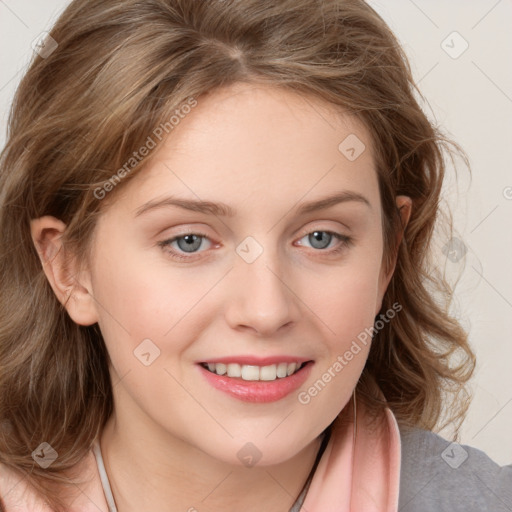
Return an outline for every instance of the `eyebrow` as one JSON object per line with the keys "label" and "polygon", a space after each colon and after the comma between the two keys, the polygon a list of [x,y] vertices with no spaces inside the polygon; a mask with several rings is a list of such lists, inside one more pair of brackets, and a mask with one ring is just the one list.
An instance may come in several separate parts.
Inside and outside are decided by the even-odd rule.
{"label": "eyebrow", "polygon": [[[191,211],[225,217],[234,217],[237,213],[235,209],[225,203],[200,200],[193,200],[178,198],[173,196],[169,196],[159,200],[149,201],[137,209],[135,213],[136,217],[153,210],[174,206]],[[301,215],[315,211],[326,209],[341,203],[356,202],[367,205],[371,210],[371,205],[367,198],[355,191],[345,191],[313,201],[303,203],[297,208],[296,214]]]}

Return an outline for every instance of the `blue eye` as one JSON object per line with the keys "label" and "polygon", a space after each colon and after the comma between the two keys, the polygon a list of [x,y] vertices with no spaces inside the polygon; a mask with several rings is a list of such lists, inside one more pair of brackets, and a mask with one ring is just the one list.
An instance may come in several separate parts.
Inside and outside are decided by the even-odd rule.
{"label": "blue eye", "polygon": [[327,248],[332,240],[335,238],[335,234],[327,231],[315,231],[305,235],[314,248],[323,250]]}
{"label": "blue eye", "polygon": [[[308,241],[314,249],[318,249],[318,251],[325,251],[326,254],[333,255],[337,254],[352,245],[353,241],[352,238],[338,233],[325,230],[315,230],[305,234],[300,240],[307,237]],[[338,241],[338,246],[332,249],[328,249],[331,242],[337,239]]]}
{"label": "blue eye", "polygon": [[[193,259],[195,254],[198,254],[204,240],[211,241],[206,234],[197,232],[195,233],[189,232],[158,243],[173,259],[182,260],[189,260]],[[300,240],[307,237],[313,249],[317,249],[316,253],[322,251],[329,255],[334,255],[349,247],[352,243],[352,238],[338,233],[324,230],[308,231]],[[338,246],[334,248],[329,248],[333,240],[338,240]]]}
{"label": "blue eye", "polygon": [[158,245],[166,249],[170,253],[173,258],[182,259],[186,259],[190,258],[181,254],[174,249],[169,249],[176,241],[179,251],[189,254],[195,254],[201,246],[203,240],[208,238],[206,234],[200,233],[186,233],[161,242]]}
{"label": "blue eye", "polygon": [[[188,234],[183,236],[177,237],[175,240],[180,250],[190,253],[194,252],[201,247],[202,240],[201,235],[193,234]],[[182,242],[184,243],[179,243]]]}

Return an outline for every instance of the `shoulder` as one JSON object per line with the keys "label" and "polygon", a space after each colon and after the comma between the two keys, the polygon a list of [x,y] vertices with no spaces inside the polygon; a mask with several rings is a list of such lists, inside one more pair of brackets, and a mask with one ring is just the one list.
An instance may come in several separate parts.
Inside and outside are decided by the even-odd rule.
{"label": "shoulder", "polygon": [[[53,512],[42,496],[29,485],[24,476],[15,471],[0,462],[0,512]],[[68,511],[93,512],[106,512],[108,508],[104,496],[94,454],[92,449],[88,454],[78,465],[79,481],[76,485],[76,495],[70,497],[73,507]]]}
{"label": "shoulder", "polygon": [[441,512],[445,511],[456,512],[468,512],[488,510],[495,512],[512,512],[512,465],[504,466],[498,465],[482,451],[472,447],[451,442],[432,432],[419,429],[407,429],[400,427],[402,452],[399,506],[400,512]]}
{"label": "shoulder", "polygon": [[0,462],[0,512],[51,512],[51,509],[45,504],[44,500],[31,489],[28,486],[25,478],[4,464]]}

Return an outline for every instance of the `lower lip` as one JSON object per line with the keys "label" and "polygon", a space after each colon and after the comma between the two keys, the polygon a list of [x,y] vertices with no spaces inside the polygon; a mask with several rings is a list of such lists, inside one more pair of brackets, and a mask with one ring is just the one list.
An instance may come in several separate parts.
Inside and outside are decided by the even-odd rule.
{"label": "lower lip", "polygon": [[282,399],[297,389],[303,384],[310,374],[313,362],[309,361],[297,372],[290,376],[283,378],[277,378],[273,381],[246,381],[240,378],[234,378],[218,375],[206,369],[201,365],[197,365],[203,375],[212,386],[239,400],[247,402],[260,403],[274,402]]}

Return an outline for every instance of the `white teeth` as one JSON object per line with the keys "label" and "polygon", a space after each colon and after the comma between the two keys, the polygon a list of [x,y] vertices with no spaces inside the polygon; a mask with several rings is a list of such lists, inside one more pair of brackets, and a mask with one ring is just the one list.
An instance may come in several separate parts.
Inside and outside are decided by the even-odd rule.
{"label": "white teeth", "polygon": [[239,378],[248,381],[273,381],[277,378],[284,378],[293,374],[301,368],[304,364],[295,363],[282,363],[269,365],[261,367],[252,365],[240,365],[236,363],[231,363],[227,364],[221,363],[210,363],[204,364],[210,371],[219,375],[227,375],[228,377]]}
{"label": "white teeth", "polygon": [[228,377],[241,377],[242,374],[240,365],[235,363],[231,363],[227,365],[227,373]]}
{"label": "white teeth", "polygon": [[288,364],[286,363],[279,363],[277,366],[277,377],[282,378],[286,377],[287,375],[287,370]]}
{"label": "white teeth", "polygon": [[277,376],[277,371],[275,363],[274,365],[272,365],[261,367],[260,372],[260,380],[271,381],[275,380]]}
{"label": "white teeth", "polygon": [[215,366],[215,370],[218,375],[223,375],[226,373],[227,369],[226,365],[222,363],[216,363]]}
{"label": "white teeth", "polygon": [[253,381],[260,380],[260,369],[258,366],[244,365],[241,368],[241,376],[243,380],[249,381]]}

